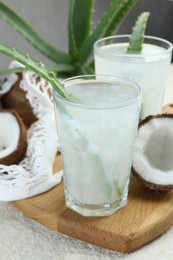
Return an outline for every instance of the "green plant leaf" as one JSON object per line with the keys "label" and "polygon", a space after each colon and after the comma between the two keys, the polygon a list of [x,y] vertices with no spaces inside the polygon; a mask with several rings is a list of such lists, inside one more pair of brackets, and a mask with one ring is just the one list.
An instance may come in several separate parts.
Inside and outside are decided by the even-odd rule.
{"label": "green plant leaf", "polygon": [[117,10],[117,11],[114,16],[111,23],[109,25],[105,31],[105,32],[103,36],[104,37],[109,36],[116,32],[120,24],[120,21],[122,24],[122,22],[132,7],[132,6],[136,4],[137,0],[124,0],[124,1],[122,0],[122,1]]}
{"label": "green plant leaf", "polygon": [[93,0],[70,0],[69,15],[68,27],[69,39],[69,51],[72,57],[76,57],[79,48],[89,34],[91,29],[91,25],[93,8]]}
{"label": "green plant leaf", "polygon": [[1,70],[0,71],[0,75],[7,75],[13,73],[18,73],[23,72],[29,70],[24,67],[16,67],[16,68]]}
{"label": "green plant leaf", "polygon": [[137,19],[133,28],[132,27],[132,32],[129,41],[129,45],[127,51],[127,53],[139,53],[141,52],[144,39],[144,37],[146,26],[150,13],[148,12],[144,12],[140,14],[140,15]]}
{"label": "green plant leaf", "polygon": [[46,67],[48,71],[63,72],[71,72],[75,71],[76,68],[72,65],[68,64],[58,63],[58,64],[46,66]]}
{"label": "green plant leaf", "polygon": [[85,63],[81,64],[82,63],[76,63],[75,66],[76,70],[76,74],[79,75],[95,74],[94,73],[94,72],[90,64],[89,63]]}
{"label": "green plant leaf", "polygon": [[[121,7],[121,12],[123,12],[123,5],[126,5],[126,1],[118,0],[112,0],[111,4],[110,5],[100,21],[93,32],[92,33],[86,40],[81,48],[79,52],[79,58],[80,62],[82,62],[86,61],[86,60],[92,51],[94,42],[100,37],[104,36],[108,29],[112,28],[112,22],[116,16],[118,13],[119,19],[119,20],[116,25],[117,27],[123,17],[123,13],[120,17],[120,13],[119,11]],[[121,20],[120,18],[121,16]]]}
{"label": "green plant leaf", "polygon": [[0,17],[2,18],[17,31],[28,41],[36,48],[42,53],[50,59],[56,62],[58,62],[69,63],[70,59],[69,55],[63,52],[52,46],[45,41],[31,28],[29,24],[25,21],[12,10],[6,5],[1,1],[0,2]]}
{"label": "green plant leaf", "polygon": [[11,48],[6,46],[2,44],[0,44],[0,53],[4,54],[7,56],[8,56],[22,64],[26,67],[26,69],[30,70],[34,72],[44,79],[49,82],[56,91],[63,97],[68,99],[69,97],[69,96],[64,87],[59,81],[56,77],[54,72],[52,72],[48,71],[46,67],[43,63],[34,61],[34,60],[30,58],[28,54],[24,54],[18,51],[14,48]]}

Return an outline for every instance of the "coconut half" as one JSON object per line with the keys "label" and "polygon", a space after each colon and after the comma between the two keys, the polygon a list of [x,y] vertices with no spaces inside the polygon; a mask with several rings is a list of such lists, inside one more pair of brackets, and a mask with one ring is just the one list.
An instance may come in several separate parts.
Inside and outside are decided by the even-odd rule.
{"label": "coconut half", "polygon": [[26,152],[27,146],[27,133],[26,128],[22,120],[16,112],[12,110],[8,110],[0,109],[0,164],[8,165],[17,164],[24,158]]}
{"label": "coconut half", "polygon": [[161,114],[163,115],[149,116],[140,122],[138,131],[134,147],[132,165],[132,172],[143,184],[151,189],[158,190],[165,190],[169,191],[173,190],[173,114]]}
{"label": "coconut half", "polygon": [[34,114],[30,104],[27,98],[26,97],[26,92],[19,87],[20,83],[22,79],[23,78],[21,73],[18,74],[18,79],[14,84],[10,90],[4,95],[3,95],[1,100],[3,108],[8,109],[15,109],[16,111],[20,116],[23,120],[26,126],[28,127],[37,120],[36,116]]}

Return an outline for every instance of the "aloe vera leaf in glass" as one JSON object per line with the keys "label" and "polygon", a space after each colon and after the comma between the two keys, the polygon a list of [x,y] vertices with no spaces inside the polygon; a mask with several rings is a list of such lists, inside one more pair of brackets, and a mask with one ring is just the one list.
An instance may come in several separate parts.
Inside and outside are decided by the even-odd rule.
{"label": "aloe vera leaf in glass", "polygon": [[131,34],[129,38],[129,44],[127,48],[127,53],[136,54],[141,52],[143,48],[144,35],[145,33],[146,27],[150,13],[148,12],[144,12],[140,14],[135,22],[134,26],[133,26]]}

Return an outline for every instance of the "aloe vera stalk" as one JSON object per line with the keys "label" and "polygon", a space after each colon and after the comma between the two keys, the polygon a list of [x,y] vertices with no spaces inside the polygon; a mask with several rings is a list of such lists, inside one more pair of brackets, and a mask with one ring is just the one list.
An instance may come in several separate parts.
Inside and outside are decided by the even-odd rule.
{"label": "aloe vera stalk", "polygon": [[127,49],[127,53],[139,53],[141,52],[144,39],[145,29],[146,31],[146,26],[150,13],[148,12],[143,12],[138,18],[135,23],[134,27],[132,28],[132,32],[129,41],[129,45]]}
{"label": "aloe vera stalk", "polygon": [[15,68],[2,70],[0,71],[0,75],[5,75],[13,73],[17,73],[24,72],[28,70],[26,67],[17,67]]}
{"label": "aloe vera stalk", "polygon": [[69,12],[68,31],[69,37],[69,51],[72,56],[75,57],[81,45],[89,34],[91,30],[91,25],[93,9],[93,4],[94,0],[72,0],[70,1]]}
{"label": "aloe vera stalk", "polygon": [[[46,66],[45,64],[46,69],[51,72],[53,71],[56,72],[60,73],[65,71],[72,72],[74,71],[74,67],[70,65],[66,64],[62,64],[58,65],[54,64],[56,65],[52,65]],[[0,75],[7,75],[13,73],[18,73],[28,71],[29,69],[25,67],[23,67],[19,66],[21,67],[17,67],[10,69],[12,68],[1,70],[0,71]]]}
{"label": "aloe vera stalk", "polygon": [[56,77],[54,72],[52,72],[48,71],[46,67],[43,63],[39,62],[35,62],[34,60],[30,58],[28,54],[23,54],[19,52],[14,48],[11,48],[4,45],[0,44],[0,53],[4,54],[14,59],[24,65],[27,69],[32,71],[39,75],[39,76],[43,78],[50,83],[55,90],[63,97],[68,99],[69,97],[64,87],[59,81]]}
{"label": "aloe vera stalk", "polygon": [[109,25],[106,29],[103,35],[103,37],[109,36],[116,32],[119,27],[120,23],[125,19],[126,15],[135,4],[136,4],[137,0],[123,0],[119,6],[117,11],[113,18],[112,19],[111,23],[109,23]]}
{"label": "aloe vera stalk", "polygon": [[64,72],[69,72],[67,73],[72,72],[76,71],[75,70],[75,67],[69,64],[59,63],[58,64],[48,65],[46,67],[48,71],[53,71],[59,73]]}

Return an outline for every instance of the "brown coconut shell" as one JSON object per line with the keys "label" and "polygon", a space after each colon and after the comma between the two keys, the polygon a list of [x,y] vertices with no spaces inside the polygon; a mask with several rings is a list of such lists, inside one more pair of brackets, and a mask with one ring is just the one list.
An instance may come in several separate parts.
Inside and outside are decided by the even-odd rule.
{"label": "brown coconut shell", "polygon": [[135,170],[132,166],[132,173],[142,184],[143,185],[148,188],[152,190],[159,191],[173,192],[173,185],[161,185],[152,183],[147,181],[143,178],[141,177],[139,173],[135,171]]}
{"label": "brown coconut shell", "polygon": [[[142,177],[141,177],[140,173],[138,173],[135,169],[133,165],[132,166],[132,174],[146,187],[153,190],[158,191],[162,191],[173,192],[173,184],[171,185],[164,185],[152,183],[146,180]],[[142,120],[139,124],[138,129],[151,120],[155,119],[156,118],[169,118],[173,119],[173,114],[171,114],[163,113],[165,114],[151,115]]]}
{"label": "brown coconut shell", "polygon": [[[8,109],[15,109],[20,116],[23,120],[26,126],[28,127],[32,126],[30,125],[36,121],[37,121],[37,117],[34,115],[33,110],[30,104],[30,103],[26,97],[26,92],[19,87],[22,79],[22,73],[18,73],[18,79],[9,92],[2,96],[2,107]],[[44,91],[43,90],[42,88],[46,87],[48,83],[45,80],[45,86],[40,87],[40,91]],[[36,79],[37,84],[40,81],[40,77],[38,76]],[[53,95],[51,94],[53,93],[49,92],[49,96]]]}
{"label": "brown coconut shell", "polygon": [[20,134],[17,147],[12,153],[5,157],[1,158],[0,159],[0,164],[8,165],[17,164],[24,158],[26,153],[27,147],[27,132],[25,124],[24,125],[23,121],[16,111],[12,110],[10,110],[0,109],[0,113],[11,113],[16,119],[19,125],[20,129]]}
{"label": "brown coconut shell", "polygon": [[18,75],[18,79],[16,82],[12,87],[9,92],[8,92],[4,95],[3,95],[1,100],[3,108],[8,109],[15,109],[15,110],[23,120],[26,126],[28,127],[37,120],[36,116],[34,114],[30,104],[27,98],[26,97],[26,92],[19,87],[20,83],[20,82],[22,79],[22,75],[20,72]]}

